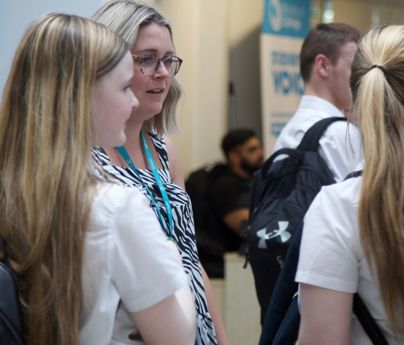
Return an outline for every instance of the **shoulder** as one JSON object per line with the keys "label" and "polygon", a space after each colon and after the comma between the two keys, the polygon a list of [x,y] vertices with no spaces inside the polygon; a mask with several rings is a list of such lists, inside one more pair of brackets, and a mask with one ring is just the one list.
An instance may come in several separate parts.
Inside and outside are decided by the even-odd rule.
{"label": "shoulder", "polygon": [[357,177],[327,187],[323,187],[311,205],[304,218],[304,226],[299,258],[298,270],[296,281],[325,288],[351,293],[357,291],[359,265],[363,258],[363,252],[361,246],[358,226],[357,213],[361,184],[361,177]]}
{"label": "shoulder", "polygon": [[173,139],[166,135],[160,138],[161,142],[163,142],[166,148],[167,152],[170,158],[173,154],[176,155],[177,153],[177,151],[175,145],[173,141]]}
{"label": "shoulder", "polygon": [[184,176],[180,157],[173,141],[169,136],[165,136],[161,139],[165,142],[167,151],[169,165],[170,175],[173,182],[184,189],[185,189]]}
{"label": "shoulder", "polygon": [[227,173],[222,176],[210,186],[208,193],[209,197],[213,204],[220,204],[225,205],[228,207],[235,205],[239,205],[241,198],[243,201],[245,196],[250,194],[251,187],[251,183],[239,177],[232,173]]}
{"label": "shoulder", "polygon": [[221,176],[215,181],[212,183],[211,187],[214,189],[223,189],[230,188],[236,185],[240,185],[241,181],[239,177],[230,172],[227,172]]}
{"label": "shoulder", "polygon": [[114,184],[104,183],[99,186],[92,207],[90,232],[101,235],[110,239],[112,246],[116,249],[120,247],[129,247],[124,252],[136,251],[141,252],[140,246],[148,246],[150,251],[154,252],[156,241],[165,238],[164,233],[153,210],[150,206],[149,201],[139,189],[135,187],[128,187]]}
{"label": "shoulder", "polygon": [[[145,196],[136,188],[110,184],[99,185],[93,204],[93,209],[98,226],[95,234],[90,234],[88,243],[93,243],[91,253],[95,256],[99,255],[100,247],[96,245],[100,243],[99,237],[106,240],[108,250],[105,254],[106,267],[102,268],[109,272],[112,281],[126,309],[132,312],[143,310],[159,302],[186,284],[187,280],[177,252],[171,248],[156,217]],[[165,282],[161,286],[161,281]]]}
{"label": "shoulder", "polygon": [[339,183],[323,187],[317,195],[310,206],[304,218],[304,224],[310,228],[310,231],[327,232],[331,231],[340,232],[340,235],[345,232],[347,236],[353,236],[350,232],[353,224],[357,224],[357,213],[360,197],[362,177],[355,177]]}
{"label": "shoulder", "polygon": [[92,157],[97,164],[101,165],[110,164],[110,159],[109,157],[102,147],[97,146],[95,147],[94,147],[90,150],[91,154]]}
{"label": "shoulder", "polygon": [[303,96],[298,109],[286,124],[282,130],[275,144],[275,151],[281,148],[287,147],[288,148],[294,148],[298,146],[304,135],[310,127],[311,127],[317,122],[329,116],[327,111],[323,110],[321,100],[314,97],[312,101],[309,96]]}
{"label": "shoulder", "polygon": [[322,246],[333,248],[336,246],[345,247],[345,249],[357,258],[361,256],[360,241],[359,237],[357,213],[360,197],[362,177],[356,177],[329,186],[323,187],[311,204],[304,218],[304,226],[303,237],[311,238],[311,243],[322,243]]}
{"label": "shoulder", "polygon": [[148,133],[154,144],[159,147],[166,149],[166,141],[165,137],[158,135],[156,132],[152,131],[148,131]]}
{"label": "shoulder", "polygon": [[147,133],[151,140],[161,163],[163,167],[163,169],[168,170],[169,170],[169,163],[168,161],[169,159],[167,147],[166,140],[165,138],[152,131],[148,131]]}
{"label": "shoulder", "polygon": [[329,125],[320,141],[327,142],[341,142],[345,143],[349,141],[353,144],[360,145],[360,132],[356,125],[348,121],[337,121]]}
{"label": "shoulder", "polygon": [[329,220],[331,223],[335,218],[336,222],[340,221],[343,214],[349,214],[356,217],[356,212],[359,202],[362,177],[358,177],[350,178],[345,181],[322,187],[322,188],[315,198],[306,215],[305,219],[315,214],[325,219],[330,216],[333,216]]}
{"label": "shoulder", "polygon": [[94,225],[98,225],[102,227],[109,226],[116,221],[117,216],[123,216],[130,211],[138,213],[138,210],[148,207],[148,201],[140,190],[135,187],[128,187],[111,183],[99,183],[94,198],[92,207],[91,220]]}
{"label": "shoulder", "polygon": [[320,140],[320,146],[319,153],[325,160],[328,166],[332,171],[336,181],[341,182],[363,159],[363,155],[360,131],[354,124],[343,121],[337,121],[329,126]]}

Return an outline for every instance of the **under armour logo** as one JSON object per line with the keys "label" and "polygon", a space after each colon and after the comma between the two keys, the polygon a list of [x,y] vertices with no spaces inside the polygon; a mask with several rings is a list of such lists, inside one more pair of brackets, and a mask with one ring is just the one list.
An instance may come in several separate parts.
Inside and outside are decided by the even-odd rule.
{"label": "under armour logo", "polygon": [[286,230],[288,228],[289,222],[287,221],[278,221],[278,229],[273,230],[268,233],[266,233],[266,228],[260,229],[257,233],[257,237],[259,238],[258,247],[258,248],[262,249],[266,249],[268,248],[266,242],[266,241],[276,237],[279,236],[282,243],[284,243],[288,241],[291,237],[291,233]]}

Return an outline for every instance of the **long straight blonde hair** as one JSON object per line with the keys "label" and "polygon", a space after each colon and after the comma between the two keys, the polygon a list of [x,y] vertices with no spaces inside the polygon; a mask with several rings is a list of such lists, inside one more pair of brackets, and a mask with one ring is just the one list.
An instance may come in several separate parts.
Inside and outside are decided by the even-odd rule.
{"label": "long straight blonde hair", "polygon": [[79,321],[81,305],[81,271],[84,237],[88,223],[95,180],[91,173],[89,151],[92,144],[92,120],[91,97],[92,89],[97,79],[112,70],[129,49],[125,42],[106,28],[87,19],[71,15],[49,14],[34,22],[27,30],[17,50],[6,85],[0,111],[0,233],[6,240],[11,261],[18,275],[25,322],[25,338],[27,344],[76,345],[79,341]]}
{"label": "long straight blonde hair", "polygon": [[383,301],[390,323],[397,334],[404,335],[402,322],[404,321],[404,174],[403,166],[404,158],[404,26],[388,26],[371,30],[361,41],[352,67],[351,86],[354,98],[355,113],[359,114],[359,124],[363,139],[365,163],[359,208],[359,222],[361,239],[366,254],[377,274]]}

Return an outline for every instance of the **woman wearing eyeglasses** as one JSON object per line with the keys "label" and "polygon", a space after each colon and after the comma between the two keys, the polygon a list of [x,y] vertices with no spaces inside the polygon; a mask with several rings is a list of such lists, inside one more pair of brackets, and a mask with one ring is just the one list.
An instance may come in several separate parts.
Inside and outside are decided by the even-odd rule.
{"label": "woman wearing eyeglasses", "polygon": [[[197,251],[191,203],[184,187],[184,179],[177,154],[167,135],[177,131],[175,115],[176,106],[181,93],[180,87],[175,77],[183,61],[175,55],[171,28],[166,19],[154,9],[131,0],[114,0],[105,4],[94,14],[93,19],[107,26],[129,42],[134,62],[134,74],[132,89],[139,102],[139,106],[135,109],[127,122],[125,131],[127,140],[124,146],[116,148],[94,148],[93,153],[95,158],[102,166],[107,175],[115,182],[140,188],[148,198],[151,205],[169,242],[178,249],[195,301],[197,312],[197,331],[196,344],[200,345],[228,344],[223,325],[207,276],[200,264]],[[116,338],[127,338],[131,325],[116,331]],[[121,308],[118,312],[124,319],[126,311]]]}
{"label": "woman wearing eyeglasses", "polygon": [[[51,345],[109,345],[128,344],[128,340],[116,341],[113,333],[120,321],[116,312],[120,304],[125,304],[130,313],[128,319],[133,325],[131,334],[141,333],[148,345],[193,345],[195,337],[195,308],[187,280],[177,256],[167,244],[152,210],[148,206],[148,202],[140,191],[106,182],[99,173],[100,169],[90,159],[89,150],[92,145],[119,145],[125,142],[124,126],[133,109],[139,104],[130,87],[133,75],[133,64],[128,44],[104,26],[74,15],[52,13],[40,17],[27,28],[16,51],[0,104],[0,237],[7,245],[0,252],[0,261],[9,264],[14,269],[20,299],[23,324],[20,342],[0,324],[0,344]],[[12,287],[3,278],[0,284],[1,314],[7,293]],[[3,315],[2,320],[14,321],[14,315]]]}

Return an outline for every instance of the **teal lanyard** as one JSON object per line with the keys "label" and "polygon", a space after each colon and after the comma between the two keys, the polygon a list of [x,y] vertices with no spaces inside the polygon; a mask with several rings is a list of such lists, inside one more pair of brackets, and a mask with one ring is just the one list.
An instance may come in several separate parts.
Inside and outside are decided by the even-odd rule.
{"label": "teal lanyard", "polygon": [[168,195],[157,168],[145,138],[143,132],[141,132],[141,137],[145,151],[148,162],[153,174],[154,178],[156,182],[165,205],[166,210],[169,223],[168,226],[161,212],[160,207],[148,185],[143,180],[138,170],[133,162],[124,146],[116,147],[116,149],[136,175],[145,189],[155,207],[156,212],[158,216],[159,221],[164,230],[167,234],[169,239],[172,240],[173,238],[173,221],[172,210],[170,202]]}

